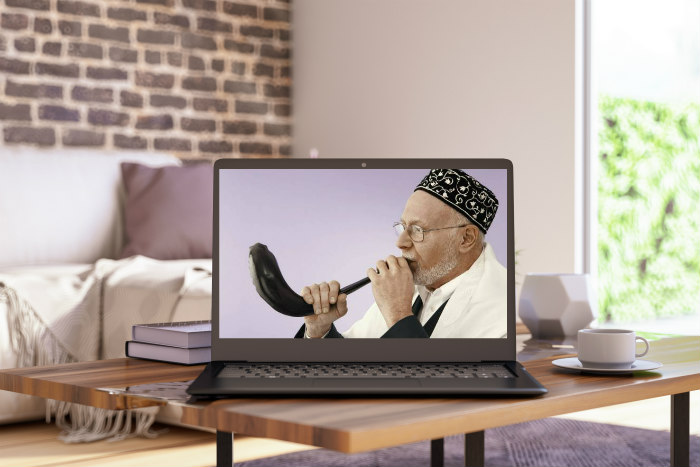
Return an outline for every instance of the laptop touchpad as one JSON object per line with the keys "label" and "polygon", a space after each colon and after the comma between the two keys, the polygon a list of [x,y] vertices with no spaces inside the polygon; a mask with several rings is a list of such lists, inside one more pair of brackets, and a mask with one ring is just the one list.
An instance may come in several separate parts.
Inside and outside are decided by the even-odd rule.
{"label": "laptop touchpad", "polygon": [[344,389],[358,388],[370,386],[378,388],[387,389],[398,388],[417,387],[421,387],[421,382],[417,380],[405,379],[380,379],[376,378],[368,379],[359,378],[324,378],[312,379],[312,386],[317,388]]}

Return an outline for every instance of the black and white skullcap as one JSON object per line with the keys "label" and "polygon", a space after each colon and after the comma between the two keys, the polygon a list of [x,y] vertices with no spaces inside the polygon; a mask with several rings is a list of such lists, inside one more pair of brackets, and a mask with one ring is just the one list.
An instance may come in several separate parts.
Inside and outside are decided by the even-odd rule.
{"label": "black and white skullcap", "polygon": [[487,232],[495,216],[499,203],[493,192],[470,175],[459,169],[431,169],[414,191],[421,190],[426,192],[441,200],[465,216],[483,232]]}

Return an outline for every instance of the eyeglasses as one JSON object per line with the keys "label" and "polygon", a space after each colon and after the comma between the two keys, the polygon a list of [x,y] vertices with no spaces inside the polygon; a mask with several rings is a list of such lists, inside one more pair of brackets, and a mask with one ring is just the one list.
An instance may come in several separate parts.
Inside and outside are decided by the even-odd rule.
{"label": "eyeglasses", "polygon": [[465,224],[456,226],[428,229],[424,229],[419,226],[411,224],[412,225],[407,225],[401,222],[395,222],[393,225],[394,230],[399,237],[404,231],[407,231],[409,236],[413,242],[422,242],[424,238],[426,232],[449,229],[464,227],[470,224]]}

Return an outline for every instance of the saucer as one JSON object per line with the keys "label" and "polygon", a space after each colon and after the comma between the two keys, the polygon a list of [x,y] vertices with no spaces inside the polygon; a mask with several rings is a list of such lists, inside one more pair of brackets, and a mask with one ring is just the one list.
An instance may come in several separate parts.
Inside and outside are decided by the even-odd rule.
{"label": "saucer", "polygon": [[621,374],[632,373],[638,371],[647,371],[656,369],[661,367],[662,363],[645,360],[636,360],[630,368],[618,369],[610,369],[590,367],[584,367],[580,361],[575,357],[570,358],[564,358],[551,361],[555,366],[563,368],[577,370],[588,373],[613,374]]}

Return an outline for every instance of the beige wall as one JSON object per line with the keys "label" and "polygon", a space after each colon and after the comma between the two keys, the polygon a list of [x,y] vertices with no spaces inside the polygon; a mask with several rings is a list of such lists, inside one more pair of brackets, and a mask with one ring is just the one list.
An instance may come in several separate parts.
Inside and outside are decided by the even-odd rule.
{"label": "beige wall", "polygon": [[575,1],[550,0],[520,1],[409,0],[293,0],[294,87],[293,92],[294,122],[293,151],[299,158],[307,156],[311,148],[318,148],[321,157],[506,157],[514,161],[516,250],[520,250],[517,272],[573,272],[575,268],[575,113],[575,33]]}

